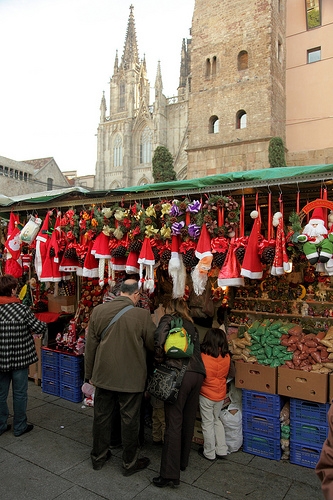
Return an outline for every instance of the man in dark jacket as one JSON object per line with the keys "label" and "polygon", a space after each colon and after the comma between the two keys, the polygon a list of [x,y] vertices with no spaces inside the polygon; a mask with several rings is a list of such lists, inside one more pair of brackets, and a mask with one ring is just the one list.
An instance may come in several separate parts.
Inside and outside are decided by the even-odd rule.
{"label": "man in dark jacket", "polygon": [[332,401],[327,417],[329,428],[328,436],[323,445],[320,456],[319,460],[316,466],[315,471],[321,482],[321,486],[323,494],[325,500],[333,500],[333,401]]}
{"label": "man in dark jacket", "polygon": [[[112,415],[119,401],[122,426],[123,463],[124,475],[128,476],[145,468],[149,465],[150,461],[147,457],[138,458],[139,451],[138,442],[140,423],[140,409],[147,376],[146,349],[153,351],[154,347],[154,333],[156,328],[149,311],[136,307],[140,294],[137,281],[128,278],[121,286],[121,294],[113,300],[100,305],[94,309],[90,319],[85,354],[85,376],[96,387],[94,401],[93,444],[91,455],[94,470],[100,470],[111,455],[110,448]],[[133,306],[124,312],[110,327],[110,321],[127,306]]]}
{"label": "man in dark jacket", "polygon": [[9,412],[7,401],[10,385],[12,383],[14,417],[13,422],[13,432],[16,437],[33,430],[33,424],[28,424],[26,412],[28,397],[28,368],[30,364],[34,363],[38,360],[32,333],[44,335],[47,329],[47,325],[36,318],[30,308],[22,304],[17,296],[18,281],[13,275],[5,275],[0,277],[0,435],[9,430],[12,426],[7,423]]}

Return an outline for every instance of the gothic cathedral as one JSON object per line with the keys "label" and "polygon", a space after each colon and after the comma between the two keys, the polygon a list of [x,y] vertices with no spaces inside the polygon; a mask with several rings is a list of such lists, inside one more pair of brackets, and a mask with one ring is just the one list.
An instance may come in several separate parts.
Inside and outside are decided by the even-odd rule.
{"label": "gothic cathedral", "polygon": [[157,69],[154,104],[150,106],[150,90],[145,59],[139,59],[133,10],[131,5],[123,53],[120,62],[116,53],[113,75],[110,81],[109,112],[104,93],[101,102],[98,136],[95,190],[112,189],[152,183],[152,157],[157,146],[166,146],[173,156],[177,179],[193,178],[227,172],[268,168],[268,145],[271,137],[280,136],[285,140],[285,59],[284,55],[285,25],[285,11],[280,9],[278,0],[242,2],[226,2],[219,0],[196,0],[192,22],[191,39],[182,41],[178,96],[171,98],[164,97],[160,64]]}

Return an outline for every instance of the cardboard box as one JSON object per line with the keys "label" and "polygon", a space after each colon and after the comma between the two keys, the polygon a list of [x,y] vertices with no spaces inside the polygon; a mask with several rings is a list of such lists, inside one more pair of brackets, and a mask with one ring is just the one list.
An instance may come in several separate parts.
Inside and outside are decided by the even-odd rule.
{"label": "cardboard box", "polygon": [[29,366],[28,377],[34,379],[36,385],[40,385],[41,380],[42,376],[41,363],[41,355],[42,337],[38,335],[34,336],[34,341],[37,354],[38,358],[37,362],[32,364]]}
{"label": "cardboard box", "polygon": [[48,311],[50,312],[61,313],[74,313],[76,308],[76,296],[57,296],[55,297],[49,294],[48,299]]}
{"label": "cardboard box", "polygon": [[328,399],[328,375],[317,373],[308,372],[301,370],[296,370],[283,367],[278,367],[278,394],[280,395],[321,403],[326,403]]}
{"label": "cardboard box", "polygon": [[333,373],[331,374],[329,374],[329,387],[328,402],[331,403],[333,399]]}
{"label": "cardboard box", "polygon": [[235,387],[237,388],[272,394],[277,394],[277,368],[274,368],[257,364],[249,363],[244,363],[237,361],[235,363],[236,372],[235,377]]}

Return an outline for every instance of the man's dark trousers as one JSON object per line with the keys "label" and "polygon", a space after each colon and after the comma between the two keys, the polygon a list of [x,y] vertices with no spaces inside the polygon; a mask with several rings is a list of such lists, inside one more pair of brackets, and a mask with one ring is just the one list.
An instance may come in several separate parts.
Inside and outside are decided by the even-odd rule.
{"label": "man's dark trousers", "polygon": [[121,440],[123,448],[123,465],[126,469],[132,467],[136,462],[138,456],[139,450],[140,411],[143,393],[129,393],[112,391],[96,387],[94,399],[93,443],[93,448],[91,453],[92,463],[105,460],[111,443],[112,421],[112,415],[117,409],[117,404],[119,400],[121,422]]}

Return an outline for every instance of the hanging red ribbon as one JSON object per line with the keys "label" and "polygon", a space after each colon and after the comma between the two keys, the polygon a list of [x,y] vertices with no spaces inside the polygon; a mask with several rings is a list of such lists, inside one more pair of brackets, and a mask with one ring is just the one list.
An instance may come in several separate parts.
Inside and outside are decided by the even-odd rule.
{"label": "hanging red ribbon", "polygon": [[300,211],[300,191],[297,192],[296,201],[296,211],[298,215]]}
{"label": "hanging red ribbon", "polygon": [[[326,201],[327,201],[327,189],[325,188],[323,188],[322,193],[322,199]],[[325,225],[326,228],[327,218],[327,208],[324,207],[323,210]]]}
{"label": "hanging red ribbon", "polygon": [[222,227],[224,224],[224,207],[220,207],[219,205],[217,213],[218,223],[218,227]]}
{"label": "hanging red ribbon", "polygon": [[272,215],[271,196],[271,192],[269,192],[268,195],[268,225],[267,238],[269,242],[271,240],[272,228]]}
{"label": "hanging red ribbon", "polygon": [[186,212],[185,218],[185,222],[186,226],[189,226],[190,222],[190,212]]}
{"label": "hanging red ribbon", "polygon": [[246,196],[242,195],[241,205],[240,220],[240,236],[241,238],[244,237],[245,231],[245,197]]}

